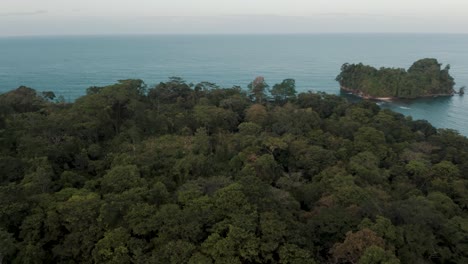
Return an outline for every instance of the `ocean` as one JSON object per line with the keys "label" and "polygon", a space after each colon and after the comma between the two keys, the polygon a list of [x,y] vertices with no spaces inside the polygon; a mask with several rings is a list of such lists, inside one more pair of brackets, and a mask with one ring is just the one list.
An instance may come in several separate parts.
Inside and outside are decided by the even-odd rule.
{"label": "ocean", "polygon": [[[340,95],[338,82],[334,81],[343,63],[362,63],[380,67],[390,67],[407,68],[415,61],[422,58],[436,58],[442,63],[451,65],[451,74],[455,79],[457,88],[468,84],[468,35],[436,34],[311,34],[307,35],[154,35],[12,37],[0,37],[0,93],[25,85],[40,91],[49,90],[71,101],[85,94],[87,87],[109,85],[121,79],[139,78],[150,87],[173,76],[182,77],[188,82],[210,81],[224,87],[239,85],[244,87],[257,76],[264,76],[270,86],[287,78],[295,78],[298,91],[320,91]],[[468,137],[468,95],[445,98],[429,98],[403,102],[383,103],[381,107],[388,108],[417,119],[426,119],[436,127],[454,129]]]}

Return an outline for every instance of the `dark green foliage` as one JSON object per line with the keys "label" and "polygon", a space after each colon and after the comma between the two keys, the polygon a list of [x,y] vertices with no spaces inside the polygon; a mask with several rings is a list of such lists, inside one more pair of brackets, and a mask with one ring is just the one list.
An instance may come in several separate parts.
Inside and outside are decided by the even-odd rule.
{"label": "dark green foliage", "polygon": [[377,69],[371,66],[361,64],[344,64],[341,68],[341,72],[336,78],[343,89],[355,92],[364,97],[389,97],[412,98],[424,96],[441,95],[451,95],[455,93],[454,87],[455,83],[453,77],[449,75],[450,65],[442,69],[440,63],[435,59],[421,59],[414,63],[407,71],[403,69],[385,68]]}
{"label": "dark green foliage", "polygon": [[295,84],[295,80],[293,79],[285,79],[279,84],[275,84],[271,90],[271,93],[277,102],[281,102],[290,99],[294,98],[296,94]]}
{"label": "dark green foliage", "polygon": [[[52,94],[39,94],[24,86],[0,96],[0,262],[9,263],[325,263],[468,263],[468,140],[453,130],[437,130],[426,121],[414,121],[369,102],[351,103],[338,96],[321,93],[303,93],[295,95],[294,80],[288,79],[272,87],[270,101],[265,80],[258,78],[248,94],[238,87],[222,88],[207,82],[191,85],[177,77],[147,90],[142,80],[124,80],[110,86],[89,88],[86,95],[72,103],[54,102]],[[344,66],[346,75],[352,68],[374,74],[406,75],[434,90],[445,82],[447,90],[451,84],[447,69],[440,71],[438,84],[419,76],[437,74],[440,69],[435,60],[417,62],[408,72],[401,70],[377,70],[364,66]],[[364,80],[349,78],[352,86]],[[381,82],[391,83],[392,77],[386,79]]]}
{"label": "dark green foliage", "polygon": [[39,110],[44,103],[44,98],[39,96],[35,90],[25,86],[21,86],[15,90],[9,92],[1,95],[0,99],[1,111],[5,113],[9,113],[13,112],[18,113],[34,112]]}

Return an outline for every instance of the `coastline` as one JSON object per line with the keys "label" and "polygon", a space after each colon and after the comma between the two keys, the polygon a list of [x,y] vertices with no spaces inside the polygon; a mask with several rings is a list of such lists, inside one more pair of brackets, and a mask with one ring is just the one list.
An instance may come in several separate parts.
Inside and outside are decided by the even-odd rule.
{"label": "coastline", "polygon": [[423,98],[438,97],[448,97],[457,94],[455,91],[449,94],[438,94],[424,95],[413,97],[396,97],[392,96],[388,97],[379,97],[370,95],[358,90],[352,89],[346,87],[340,86],[340,90],[351,94],[359,97],[366,100],[371,100],[389,102],[396,100],[410,100]]}

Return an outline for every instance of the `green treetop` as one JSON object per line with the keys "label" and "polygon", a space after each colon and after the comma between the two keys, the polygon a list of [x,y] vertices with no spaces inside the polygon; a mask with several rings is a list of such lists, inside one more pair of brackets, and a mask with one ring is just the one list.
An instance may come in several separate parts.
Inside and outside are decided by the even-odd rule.
{"label": "green treetop", "polygon": [[362,63],[356,64],[344,64],[341,68],[341,72],[336,78],[343,90],[348,90],[366,97],[390,97],[411,98],[438,95],[450,95],[454,94],[454,87],[455,83],[453,77],[449,74],[450,64],[444,67],[435,59],[426,58],[416,61],[408,70],[392,68],[383,68],[377,69],[371,66],[363,65]]}

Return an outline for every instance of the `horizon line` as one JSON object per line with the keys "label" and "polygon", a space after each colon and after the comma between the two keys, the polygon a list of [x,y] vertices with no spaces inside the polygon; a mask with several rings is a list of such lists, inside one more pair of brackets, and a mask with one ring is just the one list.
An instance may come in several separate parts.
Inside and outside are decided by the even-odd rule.
{"label": "horizon line", "polygon": [[35,34],[13,35],[0,35],[0,38],[16,38],[39,37],[106,37],[145,36],[264,36],[287,35],[468,35],[468,32],[373,32],[368,32],[297,32],[293,33],[285,32],[255,32],[223,33],[219,32],[207,33],[196,32],[192,33],[105,33],[61,34]]}

